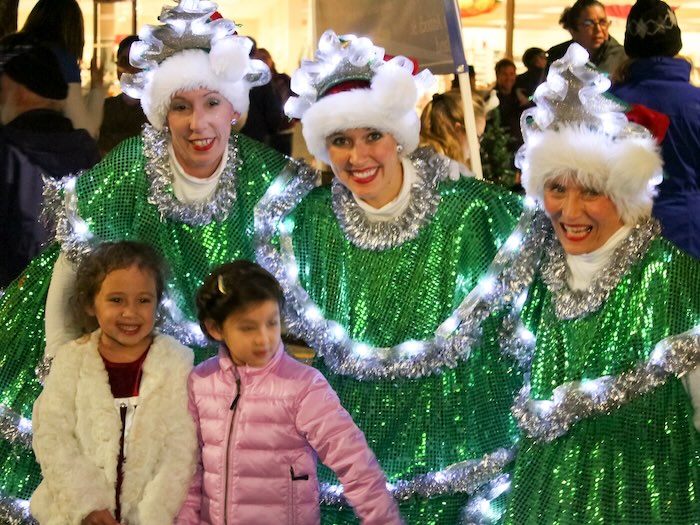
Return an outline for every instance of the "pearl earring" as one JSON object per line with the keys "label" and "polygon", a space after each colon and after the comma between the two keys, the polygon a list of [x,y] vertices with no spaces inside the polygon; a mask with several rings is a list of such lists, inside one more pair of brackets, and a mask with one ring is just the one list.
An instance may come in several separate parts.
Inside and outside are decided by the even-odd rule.
{"label": "pearl earring", "polygon": [[396,150],[398,154],[401,154],[403,151],[403,146],[400,144],[399,143],[396,147]]}
{"label": "pearl earring", "polygon": [[238,119],[234,117],[231,121],[231,125],[234,126],[238,121]]}

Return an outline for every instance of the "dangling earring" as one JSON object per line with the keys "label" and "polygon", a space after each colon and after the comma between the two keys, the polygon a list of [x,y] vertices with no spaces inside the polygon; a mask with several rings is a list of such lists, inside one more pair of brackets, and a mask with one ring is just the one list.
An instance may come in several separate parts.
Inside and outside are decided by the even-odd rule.
{"label": "dangling earring", "polygon": [[170,132],[170,130],[168,126],[166,124],[163,128],[163,132],[166,134],[169,134]]}
{"label": "dangling earring", "polygon": [[401,144],[397,144],[396,149],[397,153],[400,154],[403,152],[403,146]]}

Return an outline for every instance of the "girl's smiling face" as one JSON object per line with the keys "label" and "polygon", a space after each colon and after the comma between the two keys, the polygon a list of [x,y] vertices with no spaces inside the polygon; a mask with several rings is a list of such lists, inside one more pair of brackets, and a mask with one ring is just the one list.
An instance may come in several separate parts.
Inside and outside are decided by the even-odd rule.
{"label": "girl's smiling face", "polygon": [[128,362],[136,359],[147,350],[152,341],[152,332],[154,328],[158,301],[156,280],[152,272],[139,268],[136,264],[126,268],[110,271],[105,277],[98,292],[94,298],[93,305],[87,309],[87,313],[95,317],[102,331],[99,342],[100,351],[108,360]]}

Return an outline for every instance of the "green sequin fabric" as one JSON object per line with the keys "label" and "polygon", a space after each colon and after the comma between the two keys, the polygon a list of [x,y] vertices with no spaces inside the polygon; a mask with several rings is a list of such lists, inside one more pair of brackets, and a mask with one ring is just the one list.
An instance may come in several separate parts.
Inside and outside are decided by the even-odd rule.
{"label": "green sequin fabric", "polygon": [[[651,390],[645,390],[643,375],[624,392],[615,393],[618,405],[605,412],[577,418],[564,434],[549,440],[525,435],[517,458],[511,496],[505,523],[509,525],[596,525],[644,525],[659,524],[688,525],[700,523],[700,435],[693,425],[693,408],[681,379],[672,373]],[[672,349],[671,345],[657,343],[671,336],[689,331],[700,323],[700,264],[661,238],[655,238],[641,257],[624,275],[599,310],[567,319],[557,315],[554,297],[541,274],[535,279],[522,312],[522,322],[536,337],[531,374],[530,399],[557,401],[556,388],[566,383],[579,382],[588,385],[604,376],[617,377],[639,368],[640,363],[659,360],[658,349]],[[691,331],[687,339],[691,352],[697,352],[697,336]],[[589,398],[596,403],[596,393]]]}
{"label": "green sequin fabric", "polygon": [[[439,206],[414,238],[380,251],[358,247],[349,240],[334,212],[332,190],[326,187],[313,190],[289,217],[300,282],[326,318],[338,321],[352,339],[377,347],[393,346],[408,340],[431,339],[435,331],[479,281],[497,251],[516,224],[521,204],[514,195],[473,179],[438,182]],[[315,363],[337,392],[343,405],[363,431],[391,483],[412,482],[427,473],[439,471],[459,462],[478,460],[502,447],[512,447],[518,432],[509,409],[522,380],[516,362],[501,355],[498,349],[495,325],[484,329],[484,342],[454,366],[417,378],[406,377],[365,379],[337,374],[318,357]],[[399,504],[406,523],[417,525],[455,524],[469,495],[454,489],[431,497],[412,496]],[[357,523],[350,509],[324,504],[322,518],[324,525]],[[321,466],[321,481],[338,483],[332,473]]]}
{"label": "green sequin fabric", "polygon": [[[153,190],[154,175],[147,175],[143,138],[137,137],[123,142],[97,166],[79,177],[75,186],[78,216],[88,225],[93,237],[88,240],[67,230],[65,216],[57,221],[65,226],[59,235],[67,246],[88,245],[93,242],[127,239],[148,242],[162,252],[172,269],[166,294],[183,316],[173,327],[181,329],[186,322],[196,323],[195,292],[212,267],[237,258],[253,259],[253,208],[273,179],[284,169],[296,169],[297,165],[279,153],[243,136],[231,138],[230,155],[233,150],[240,163],[235,173],[235,198],[225,217],[215,216],[198,225],[179,221],[174,213],[168,216],[156,204],[164,199]],[[31,450],[31,433],[19,417],[31,419],[32,406],[41,389],[35,370],[44,353],[44,306],[53,267],[59,252],[59,245],[55,243],[30,264],[20,277],[8,287],[0,302],[0,318],[4,327],[0,334],[0,377],[2,437],[0,441],[0,514],[13,511],[7,507],[12,498],[28,499],[40,481],[40,473]],[[167,172],[168,157],[154,158],[151,167],[162,173]],[[212,347],[195,348],[198,361],[211,355]],[[174,332],[183,339],[185,334]]]}

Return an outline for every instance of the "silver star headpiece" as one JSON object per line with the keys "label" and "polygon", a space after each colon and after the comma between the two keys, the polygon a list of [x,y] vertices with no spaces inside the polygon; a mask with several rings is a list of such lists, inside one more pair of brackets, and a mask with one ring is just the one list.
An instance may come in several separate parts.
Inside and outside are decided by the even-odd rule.
{"label": "silver star headpiece", "polygon": [[564,57],[551,65],[546,81],[537,88],[533,96],[536,106],[525,111],[521,117],[521,128],[526,142],[532,133],[574,125],[599,130],[612,138],[623,138],[635,135],[649,137],[649,131],[642,126],[629,121],[624,112],[628,109],[622,102],[604,94],[610,87],[611,82],[605,73],[595,68],[589,61],[588,53],[579,44],[571,44]]}
{"label": "silver star headpiece", "polygon": [[171,56],[185,49],[200,49],[209,50],[215,41],[226,36],[235,34],[237,26],[233,21],[224,18],[212,19],[212,15],[216,12],[217,6],[214,2],[202,0],[175,0],[179,3],[175,6],[163,6],[159,19],[163,24],[158,26],[146,25],[139,32],[140,41],[135,42],[131,47],[130,56],[130,61],[133,66],[145,70],[156,69],[160,63]]}
{"label": "silver star headpiece", "polygon": [[[387,64],[397,65],[413,74],[414,64],[408,57],[397,56],[385,61],[385,49],[377,46],[367,37],[358,37],[352,34],[338,35],[333,30],[326,30],[320,38],[314,60],[304,60],[299,68],[292,75],[291,88],[298,96],[289,99],[284,111],[291,117],[301,118],[307,109],[324,96],[333,87],[348,81],[366,81],[369,85],[379,69]],[[420,94],[434,83],[434,77],[427,69],[412,77]]]}

